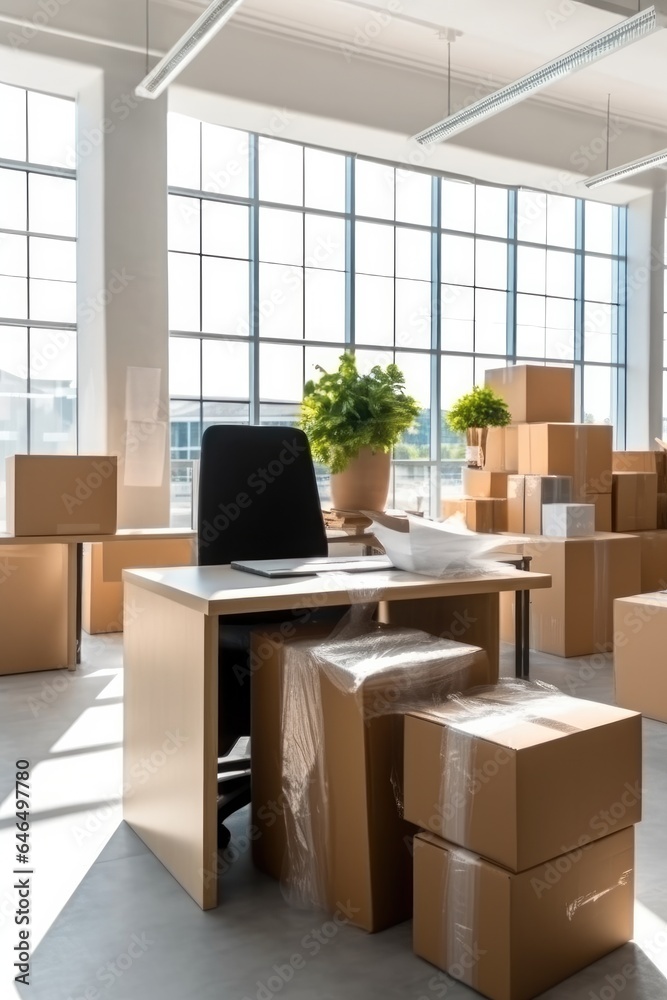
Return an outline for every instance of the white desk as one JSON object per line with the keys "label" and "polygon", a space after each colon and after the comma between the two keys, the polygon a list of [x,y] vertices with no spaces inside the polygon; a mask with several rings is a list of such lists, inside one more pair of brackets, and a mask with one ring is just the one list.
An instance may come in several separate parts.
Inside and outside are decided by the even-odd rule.
{"label": "white desk", "polygon": [[139,836],[204,910],[217,905],[217,814],[218,676],[219,619],[226,615],[362,603],[370,598],[379,602],[380,620],[440,634],[459,629],[459,640],[483,646],[497,665],[499,624],[498,613],[499,592],[550,587],[551,576],[508,569],[507,573],[456,580],[440,580],[394,570],[364,574],[325,574],[315,577],[270,580],[222,567],[185,567],[169,569],[124,571],[126,601],[132,601],[133,615],[126,620],[124,636],[125,687],[124,708],[124,817]]}
{"label": "white desk", "polygon": [[189,529],[146,528],[142,529],[122,529],[112,535],[88,534],[36,536],[16,536],[0,532],[0,581],[10,589],[2,594],[8,594],[14,588],[20,592],[20,604],[24,605],[29,601],[30,587],[21,587],[20,575],[17,571],[21,561],[12,557],[26,552],[26,547],[45,546],[65,546],[65,564],[59,572],[55,565],[49,564],[50,580],[43,581],[43,592],[22,611],[24,619],[21,623],[24,629],[33,619],[39,628],[40,610],[40,599],[46,601],[50,591],[56,588],[58,592],[52,595],[59,606],[50,610],[49,626],[63,632],[61,662],[41,662],[38,651],[35,663],[28,670],[68,668],[73,671],[80,660],[81,628],[81,591],[83,542],[123,542],[189,539],[194,542],[197,533]]}

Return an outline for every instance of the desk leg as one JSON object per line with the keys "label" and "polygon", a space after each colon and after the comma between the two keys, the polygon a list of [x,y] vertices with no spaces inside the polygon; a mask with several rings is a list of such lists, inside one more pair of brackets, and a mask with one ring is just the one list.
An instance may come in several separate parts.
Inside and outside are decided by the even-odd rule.
{"label": "desk leg", "polygon": [[516,592],[514,595],[515,609],[515,677],[519,679],[523,677],[523,637],[524,633],[523,626],[524,605],[522,592]]}
{"label": "desk leg", "polygon": [[523,612],[522,616],[523,620],[522,661],[522,677],[529,680],[530,670],[530,610],[531,596],[530,591],[527,590],[516,594],[517,601],[521,601],[523,605]]}
{"label": "desk leg", "polygon": [[126,584],[124,647],[125,684],[124,707],[124,819],[203,910],[217,906],[217,841],[218,619],[190,609],[131,584]]}

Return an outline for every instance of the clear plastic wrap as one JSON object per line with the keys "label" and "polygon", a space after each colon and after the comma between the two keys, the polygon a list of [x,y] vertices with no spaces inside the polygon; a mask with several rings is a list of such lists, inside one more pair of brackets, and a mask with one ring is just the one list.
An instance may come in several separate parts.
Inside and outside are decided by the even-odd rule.
{"label": "clear plastic wrap", "polygon": [[[282,782],[286,837],[286,850],[282,881],[284,894],[293,906],[334,909],[340,896],[376,895],[376,883],[387,883],[387,872],[381,873],[382,858],[391,871],[396,890],[409,901],[406,913],[402,900],[386,897],[394,890],[383,884],[386,914],[396,913],[384,926],[409,916],[410,857],[404,838],[413,831],[402,819],[400,804],[402,767],[402,714],[441,703],[449,695],[485,682],[489,668],[484,651],[409,628],[397,628],[362,620],[358,612],[355,620],[338,629],[328,641],[295,641],[285,648],[282,700]],[[368,857],[368,892],[351,883],[346,860],[341,860],[341,823],[346,841],[358,840],[358,858]],[[385,918],[365,912],[360,903],[361,916],[356,922],[372,931]]]}
{"label": "clear plastic wrap", "polygon": [[572,700],[556,688],[545,683],[510,679],[474,692],[473,696],[453,695],[448,699],[447,725],[443,727],[440,753],[442,781],[439,802],[457,802],[457,807],[443,815],[443,837],[455,844],[465,844],[475,798],[473,789],[476,778],[473,762],[474,739],[481,736],[488,738],[523,721],[531,721],[562,731],[575,732],[574,728],[549,718],[549,712],[564,706]]}

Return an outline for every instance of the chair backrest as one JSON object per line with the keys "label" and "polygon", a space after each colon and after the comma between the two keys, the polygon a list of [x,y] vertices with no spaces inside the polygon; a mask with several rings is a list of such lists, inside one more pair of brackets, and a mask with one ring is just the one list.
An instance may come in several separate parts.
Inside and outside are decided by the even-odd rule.
{"label": "chair backrest", "polygon": [[291,427],[216,425],[206,429],[202,437],[198,512],[198,549],[200,565],[222,565],[238,559],[303,558],[327,555],[328,546],[309,443],[304,432]]}

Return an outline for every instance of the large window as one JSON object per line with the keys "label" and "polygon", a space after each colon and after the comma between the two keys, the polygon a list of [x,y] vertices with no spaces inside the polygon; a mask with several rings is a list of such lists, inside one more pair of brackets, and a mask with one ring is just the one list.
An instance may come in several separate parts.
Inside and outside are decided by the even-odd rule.
{"label": "large window", "polygon": [[477,184],[203,123],[180,115],[169,115],[171,396],[174,481],[181,479],[183,461],[197,458],[202,428],[219,421],[263,423],[295,421],[305,380],[316,376],[316,366],[333,367],[344,349],[355,349],[362,371],[395,360],[405,373],[408,389],[422,405],[421,418],[395,450],[392,504],[438,512],[442,495],[460,489],[463,446],[444,424],[444,416],[455,397],[484,380],[485,369],[523,361],[576,367],[578,420],[615,423],[623,405],[625,327],[621,293],[625,284],[625,209],[549,194]]}
{"label": "large window", "polygon": [[0,522],[5,520],[5,457],[17,453],[76,453],[76,180],[71,164],[75,141],[75,107],[73,101],[0,84]]}

